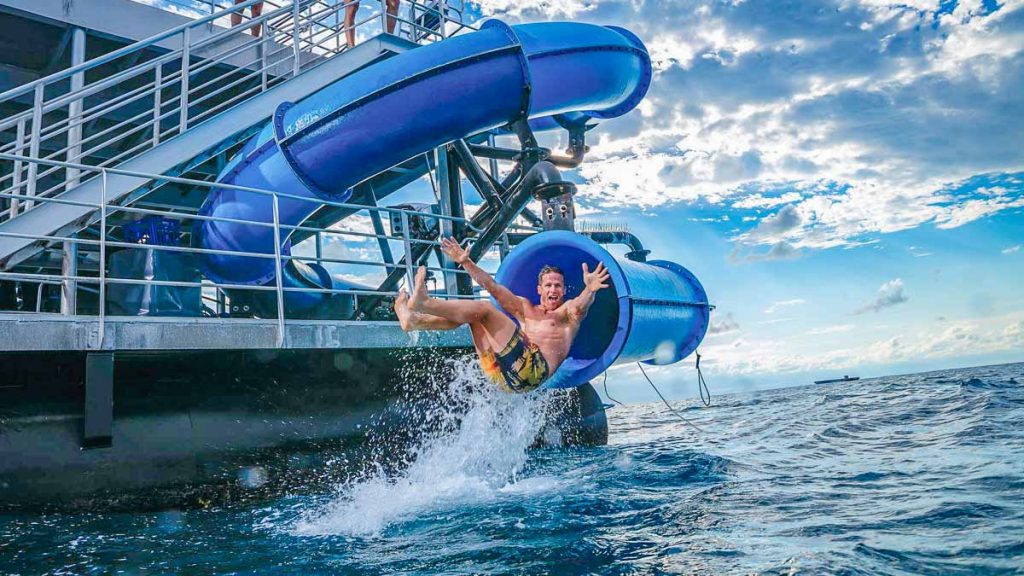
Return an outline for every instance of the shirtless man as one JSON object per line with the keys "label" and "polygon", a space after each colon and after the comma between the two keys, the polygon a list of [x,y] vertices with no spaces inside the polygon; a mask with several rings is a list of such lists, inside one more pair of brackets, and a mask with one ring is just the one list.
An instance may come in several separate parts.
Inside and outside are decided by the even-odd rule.
{"label": "shirtless man", "polygon": [[565,301],[564,274],[557,267],[545,266],[539,274],[537,289],[541,304],[535,305],[499,284],[486,272],[477,266],[459,244],[450,238],[444,238],[441,243],[443,252],[464,268],[477,283],[491,294],[502,308],[518,320],[519,326],[488,301],[444,300],[430,298],[425,287],[426,270],[422,267],[417,271],[414,290],[411,295],[401,292],[395,303],[395,311],[404,330],[449,330],[468,323],[483,371],[507,392],[528,392],[537,388],[553,374],[565,359],[582,322],[594,300],[596,292],[608,287],[609,274],[600,262],[592,273],[585,262],[582,266],[584,288],[578,297]]}

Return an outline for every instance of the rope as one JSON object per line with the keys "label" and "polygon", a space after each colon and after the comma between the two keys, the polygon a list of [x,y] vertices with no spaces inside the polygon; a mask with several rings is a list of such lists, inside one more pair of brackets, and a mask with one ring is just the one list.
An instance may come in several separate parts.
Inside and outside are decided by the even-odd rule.
{"label": "rope", "polygon": [[706,433],[704,430],[683,416],[671,406],[655,385],[652,380],[648,377],[641,364],[637,361],[637,365],[644,376],[669,410],[682,421],[702,433]]}
{"label": "rope", "polygon": [[[698,375],[698,388],[702,402],[706,408],[711,406],[711,395],[704,378],[700,366],[701,355],[696,351],[696,368]],[[706,401],[705,398],[705,393],[706,395]]]}
{"label": "rope", "polygon": [[605,397],[619,405],[622,406],[624,405],[621,402],[611,397],[608,392],[607,385],[607,371],[604,371],[603,386],[605,394]]}

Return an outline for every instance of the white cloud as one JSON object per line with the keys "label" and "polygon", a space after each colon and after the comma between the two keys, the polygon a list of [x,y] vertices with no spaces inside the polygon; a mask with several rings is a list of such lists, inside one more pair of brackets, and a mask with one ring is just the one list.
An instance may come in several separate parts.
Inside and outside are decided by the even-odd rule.
{"label": "white cloud", "polygon": [[904,291],[904,285],[901,279],[898,278],[882,284],[875,299],[857,310],[855,314],[861,314],[869,311],[874,312],[878,312],[883,309],[907,302],[909,298]]}
{"label": "white cloud", "polygon": [[[364,236],[361,234],[374,234],[375,232],[373,228],[372,221],[369,216],[361,213],[357,213],[351,215],[336,223],[328,227],[327,230],[340,233],[328,236],[336,239],[340,241],[351,242],[378,242],[375,238]],[[390,233],[389,225],[384,223],[385,233]],[[381,216],[386,221],[388,217],[387,213],[382,212]],[[354,232],[362,235],[343,234],[343,232]]]}
{"label": "white cloud", "polygon": [[1015,253],[1020,251],[1022,246],[1021,244],[1019,244],[1006,248],[1002,250],[1001,251],[1002,254],[1008,254]]}
{"label": "white cloud", "polygon": [[854,369],[866,366],[883,365],[904,360],[929,360],[1024,350],[1024,312],[1016,312],[999,317],[945,322],[939,331],[929,328],[899,334],[878,340],[812,353],[796,352],[793,344],[778,339],[762,340],[746,339],[739,348],[733,347],[733,342],[705,343],[702,347],[702,366],[706,366],[709,374],[752,375]]}
{"label": "white cloud", "polygon": [[945,229],[954,228],[1006,209],[1024,206],[1024,196],[1016,199],[1006,198],[994,198],[970,200],[951,208],[948,212],[937,219],[938,227]]}
{"label": "white cloud", "polygon": [[791,260],[797,258],[802,254],[788,242],[780,241],[773,244],[766,251],[760,251],[752,249],[745,249],[737,248],[730,254],[729,259],[732,262],[755,262],[785,260]]}
{"label": "white cloud", "polygon": [[787,237],[790,231],[800,226],[802,222],[802,216],[794,205],[786,205],[775,214],[762,220],[749,236],[772,242],[778,242]]}
{"label": "white cloud", "polygon": [[789,317],[783,318],[778,318],[763,320],[757,322],[758,325],[767,325],[780,324],[792,321],[794,319]]}
{"label": "white cloud", "polygon": [[806,331],[808,335],[822,335],[848,332],[854,329],[856,325],[850,324],[843,324],[841,325],[834,325],[821,328],[817,328]]}
{"label": "white cloud", "polygon": [[647,42],[656,68],[651,90],[640,111],[606,123],[591,135],[589,160],[580,168],[582,198],[594,205],[639,208],[700,200],[738,209],[768,209],[787,205],[800,222],[784,231],[735,235],[736,242],[808,250],[853,245],[878,236],[931,223],[949,229],[1024,204],[1022,183],[977,189],[968,179],[981,175],[1024,171],[1019,135],[1024,132],[1024,50],[1023,0],[1008,0],[993,12],[977,1],[962,1],[950,13],[939,0],[893,3],[881,0],[816,0],[784,5],[768,1],[663,3],[589,0],[528,3],[488,0],[481,4],[486,12],[522,19],[572,18],[627,27]]}
{"label": "white cloud", "polygon": [[707,336],[711,336],[739,331],[740,327],[730,312],[724,315],[715,313],[711,319],[711,324],[707,332]]}
{"label": "white cloud", "polygon": [[731,203],[734,208],[771,208],[780,205],[793,203],[802,200],[803,196],[797,192],[787,192],[780,196],[774,197],[766,197],[761,194],[754,194],[738,201]]}
{"label": "white cloud", "polygon": [[764,310],[764,313],[771,315],[783,309],[805,304],[806,300],[798,298],[797,299],[793,299],[773,302],[769,307]]}

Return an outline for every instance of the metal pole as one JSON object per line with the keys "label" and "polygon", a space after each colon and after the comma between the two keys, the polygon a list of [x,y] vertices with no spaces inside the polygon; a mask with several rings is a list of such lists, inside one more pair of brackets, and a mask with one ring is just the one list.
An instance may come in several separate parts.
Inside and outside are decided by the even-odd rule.
{"label": "metal pole", "polygon": [[[32,130],[30,140],[29,153],[29,157],[34,160],[39,158],[39,151],[42,125],[42,110],[44,98],[44,84],[41,83],[36,86],[34,93],[34,100],[32,118]],[[35,196],[38,166],[36,162],[30,162],[28,169],[26,194],[29,198],[25,202],[25,210],[31,209],[34,205],[34,201],[31,198]]]}
{"label": "metal pole", "polygon": [[386,33],[387,29],[386,25],[387,23],[387,9],[386,0],[378,0],[381,8],[381,23],[382,27],[381,30],[381,34]]}
{"label": "metal pole", "polygon": [[[64,315],[75,315],[77,312],[77,282],[72,278],[78,275],[78,242],[63,242],[62,265],[61,312]],[[78,234],[72,234],[72,238],[76,238]]]}
{"label": "metal pole", "polygon": [[[491,177],[496,181],[500,180],[499,179],[499,170],[498,163],[496,158],[489,158],[489,169]],[[493,148],[495,145],[495,136],[492,134],[488,134],[488,145]]]}
{"label": "metal pole", "polygon": [[[434,149],[435,157],[436,175],[439,186],[439,202],[441,214],[445,216],[455,216],[457,210],[455,204],[458,203],[458,208],[461,208],[461,191],[457,185],[454,191],[449,173],[451,169],[448,160],[447,146],[442,146]],[[450,295],[459,293],[457,275],[453,272],[456,266],[447,255],[442,255],[441,265],[444,270],[444,280],[445,292]],[[455,237],[453,221],[446,218],[440,220],[440,229],[442,237]]]}
{"label": "metal pole", "polygon": [[268,77],[267,50],[267,39],[269,35],[269,27],[270,21],[269,20],[264,20],[263,27],[263,33],[260,42],[258,46],[261,64],[261,92],[267,91]]}
{"label": "metal pole", "polygon": [[285,336],[282,272],[279,217],[279,204],[277,194],[273,194],[272,199],[274,234],[275,278],[277,309],[278,332],[277,343],[278,348],[283,347]]}
{"label": "metal pole", "polygon": [[106,287],[105,283],[106,279],[105,263],[106,251],[106,221],[107,189],[107,172],[104,168],[101,172],[100,240],[99,253],[99,336],[99,343],[98,348],[102,349],[105,338],[105,301]]}
{"label": "metal pole", "polygon": [[447,0],[440,0],[437,5],[439,22],[439,32],[442,39],[446,37],[446,30],[445,15],[447,3]]}
{"label": "metal pole", "polygon": [[322,232],[318,230],[315,236],[315,252],[316,262],[318,265],[322,265],[321,261],[323,257],[323,241]]}
{"label": "metal pole", "polygon": [[155,85],[154,98],[153,121],[153,127],[152,142],[153,148],[160,144],[160,133],[162,100],[162,64],[158,64],[155,69]]}
{"label": "metal pole", "polygon": [[299,0],[293,0],[293,39],[293,77],[297,76],[300,71],[300,28],[299,24],[300,10]]}
{"label": "metal pole", "polygon": [[187,130],[188,124],[189,77],[190,57],[190,32],[191,28],[185,28],[182,32],[182,61],[181,68],[182,70],[180,100],[180,105],[179,134]]}
{"label": "metal pole", "polygon": [[[80,162],[82,126],[79,121],[82,115],[83,99],[76,99],[69,103],[68,113],[69,126],[67,140],[68,147],[66,155],[66,162]],[[82,64],[85,60],[85,44],[86,40],[85,31],[79,27],[74,27],[72,31],[72,40],[71,63],[72,67]],[[67,168],[65,190],[70,190],[79,184],[79,170],[75,168]],[[70,81],[70,95],[84,88],[84,71],[73,74]]]}
{"label": "metal pole", "polygon": [[414,285],[414,272],[413,267],[412,244],[409,235],[409,220],[407,212],[401,211],[401,217],[404,247],[405,251],[405,264],[407,280],[407,289],[412,292]]}
{"label": "metal pole", "polygon": [[500,243],[499,244],[499,255],[500,261],[503,261],[507,256],[510,250],[509,240],[507,232],[502,234]]}
{"label": "metal pole", "polygon": [[[25,144],[25,120],[21,119],[17,124],[15,146],[14,153],[19,156],[23,155]],[[15,160],[13,167],[13,185],[12,192],[20,196],[21,192],[23,160]],[[12,219],[17,216],[20,202],[18,198],[11,199],[9,218]]]}
{"label": "metal pole", "polygon": [[389,274],[395,270],[395,263],[393,255],[390,248],[389,240],[385,238],[386,234],[377,201],[375,192],[371,184],[367,183],[368,190],[363,195],[374,232],[377,237],[378,246],[385,264],[391,265],[385,267],[386,273]]}
{"label": "metal pole", "polygon": [[[77,311],[77,283],[73,278],[78,276],[78,242],[64,242],[62,249],[62,273],[63,279],[61,289],[61,311],[63,315],[75,315]],[[69,117],[68,146],[66,162],[80,162],[82,127],[80,122],[83,106],[83,99],[75,99],[69,105],[68,111]],[[85,30],[76,26],[72,31],[71,66],[81,65],[85,60]],[[80,183],[80,169],[68,167],[66,173],[65,191],[70,190]],[[84,88],[84,72],[79,72],[72,75],[70,82],[70,93],[74,94]],[[72,238],[77,237],[73,233]]]}

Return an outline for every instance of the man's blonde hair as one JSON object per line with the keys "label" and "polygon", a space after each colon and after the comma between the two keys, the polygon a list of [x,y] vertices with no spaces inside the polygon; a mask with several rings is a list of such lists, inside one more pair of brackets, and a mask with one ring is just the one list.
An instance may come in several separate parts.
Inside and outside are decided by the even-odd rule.
{"label": "man's blonde hair", "polygon": [[564,282],[565,276],[561,269],[556,266],[550,265],[543,266],[538,275],[538,286],[542,284],[544,275],[550,273],[557,273],[563,277],[563,284]]}

